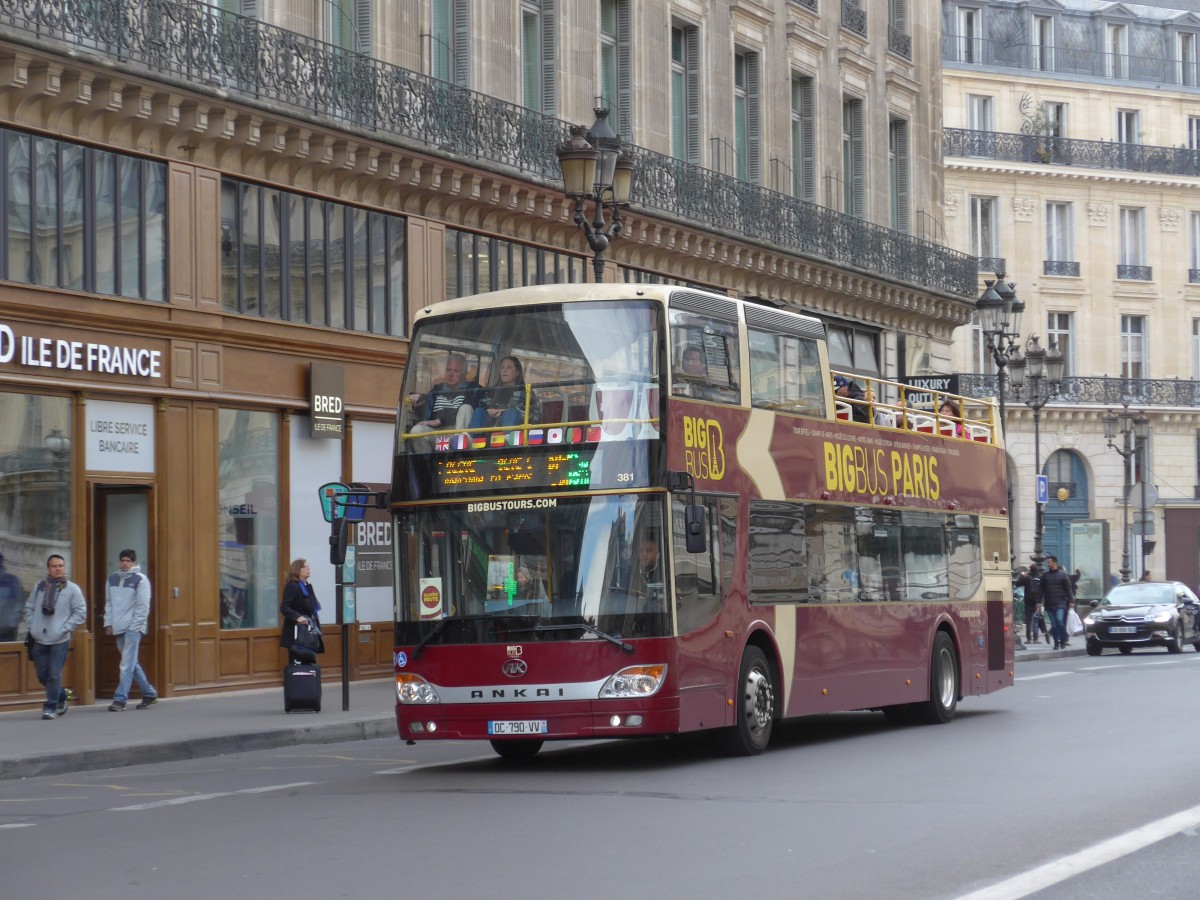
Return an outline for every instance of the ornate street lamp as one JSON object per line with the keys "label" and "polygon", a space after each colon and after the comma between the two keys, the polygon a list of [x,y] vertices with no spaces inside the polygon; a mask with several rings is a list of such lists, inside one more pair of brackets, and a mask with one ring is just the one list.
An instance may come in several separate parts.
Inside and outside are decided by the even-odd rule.
{"label": "ornate street lamp", "polygon": [[44,440],[45,446],[49,452],[55,479],[53,483],[54,499],[51,505],[54,510],[55,524],[60,539],[65,539],[69,533],[70,487],[70,458],[71,440],[57,428],[53,428]]}
{"label": "ornate street lamp", "polygon": [[[605,252],[622,230],[621,210],[628,206],[634,166],[633,158],[622,151],[620,139],[608,123],[609,109],[597,108],[595,121],[589,130],[575,124],[570,129],[570,138],[556,149],[564,183],[564,192],[574,203],[574,222],[583,232],[594,254],[593,267],[596,283],[603,280]],[[593,204],[593,214],[590,221],[585,211],[588,200]]]}
{"label": "ornate street lamp", "polygon": [[[1022,399],[1026,406],[1033,410],[1035,439],[1035,476],[1041,476],[1040,437],[1040,410],[1060,391],[1066,359],[1053,341],[1048,349],[1041,347],[1037,334],[1027,340],[1023,358],[1018,354],[1008,363],[1015,397]],[[1044,503],[1037,502],[1035,512],[1034,550],[1031,560],[1040,567],[1045,558],[1043,551],[1044,525]]]}
{"label": "ornate street lamp", "polygon": [[[1133,415],[1126,400],[1120,413],[1109,411],[1102,417],[1107,445],[1123,457],[1123,495],[1122,564],[1119,570],[1122,582],[1129,582],[1131,571],[1129,561],[1130,539],[1128,515],[1129,498],[1132,482],[1132,471],[1131,460],[1137,451],[1137,443],[1148,440],[1150,420],[1144,413]],[[1115,446],[1114,441],[1118,433],[1122,436],[1122,447]]]}

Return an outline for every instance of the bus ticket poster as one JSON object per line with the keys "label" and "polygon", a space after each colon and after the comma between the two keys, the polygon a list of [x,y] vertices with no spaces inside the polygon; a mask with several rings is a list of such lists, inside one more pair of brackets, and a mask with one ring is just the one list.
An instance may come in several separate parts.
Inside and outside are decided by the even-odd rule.
{"label": "bus ticket poster", "polygon": [[439,577],[419,579],[420,603],[420,616],[421,620],[439,619],[443,617],[443,580]]}

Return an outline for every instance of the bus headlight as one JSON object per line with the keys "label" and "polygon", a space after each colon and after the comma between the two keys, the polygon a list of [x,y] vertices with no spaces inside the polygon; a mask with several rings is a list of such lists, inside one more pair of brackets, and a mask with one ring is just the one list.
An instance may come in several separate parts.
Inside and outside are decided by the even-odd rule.
{"label": "bus headlight", "polygon": [[666,664],[657,664],[628,667],[611,676],[603,685],[598,695],[599,699],[637,698],[653,696],[660,689],[664,681],[667,670]]}
{"label": "bus headlight", "polygon": [[396,678],[396,689],[398,702],[407,705],[431,704],[440,703],[440,698],[432,686],[421,676],[411,673],[397,673]]}

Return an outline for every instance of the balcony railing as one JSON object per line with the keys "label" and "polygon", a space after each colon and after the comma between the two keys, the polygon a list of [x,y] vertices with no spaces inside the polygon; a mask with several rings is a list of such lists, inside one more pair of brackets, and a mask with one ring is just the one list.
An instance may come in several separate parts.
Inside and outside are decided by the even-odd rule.
{"label": "balcony railing", "polygon": [[[499,166],[555,184],[561,179],[555,148],[568,136],[568,122],[249,18],[189,0],[0,0],[0,39],[90,55],[140,77],[152,77],[187,88],[219,90],[239,100],[284,113],[320,117],[382,141]],[[975,259],[951,249],[639,147],[628,148],[638,161],[632,193],[639,207],[766,242],[786,252],[808,255],[934,291],[974,298],[978,285]]]}
{"label": "balcony railing", "polygon": [[1200,176],[1200,150],[1125,143],[1069,139],[1043,135],[1033,135],[948,128],[943,131],[944,155],[958,157],[981,158],[1011,162],[1068,166],[1187,176]]}
{"label": "balcony railing", "polygon": [[1006,259],[998,257],[978,257],[978,271],[986,273],[1003,273],[1007,272]]}
{"label": "balcony railing", "polygon": [[1196,63],[1184,63],[1170,58],[1108,53],[1089,48],[1052,47],[1001,40],[947,34],[942,36],[942,61],[954,65],[977,65],[1081,77],[1171,85],[1184,88],[1197,88],[1198,74]]}
{"label": "balcony railing", "polygon": [[1117,266],[1116,278],[1123,280],[1127,280],[1148,281],[1152,280],[1152,266],[1119,264]]}
{"label": "balcony railing", "polygon": [[792,1],[798,3],[798,5],[806,7],[815,11],[818,11],[818,0],[794,0]]}
{"label": "balcony railing", "polygon": [[1044,260],[1043,265],[1043,274],[1049,276],[1076,277],[1080,276],[1080,262],[1075,262],[1048,260]]}
{"label": "balcony railing", "polygon": [[[1090,404],[1117,408],[1127,401],[1133,405],[1180,407],[1200,407],[1200,381],[1169,379],[1132,379],[1102,376],[1098,377],[1071,376],[1063,379],[1059,394],[1050,400],[1050,405]],[[997,396],[997,377],[992,375],[964,373],[959,375],[959,391],[962,395],[980,399]]]}
{"label": "balcony railing", "polygon": [[890,51],[910,60],[912,59],[912,37],[903,30],[889,24],[888,31],[888,46]]}
{"label": "balcony railing", "polygon": [[859,5],[858,0],[842,0],[841,7],[841,25],[849,30],[863,36],[867,36],[867,14],[866,9]]}

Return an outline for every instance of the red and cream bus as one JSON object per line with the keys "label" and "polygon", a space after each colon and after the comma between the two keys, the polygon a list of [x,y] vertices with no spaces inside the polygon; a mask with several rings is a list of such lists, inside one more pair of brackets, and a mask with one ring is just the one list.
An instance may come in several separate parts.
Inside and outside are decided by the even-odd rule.
{"label": "red and cream bus", "polygon": [[[661,285],[533,286],[437,303],[418,314],[402,393],[391,496],[395,526],[397,719],[401,739],[489,739],[501,757],[531,756],[548,740],[713,732],[734,752],[753,754],[765,749],[777,719],[838,711],[881,710],[892,721],[948,722],[963,696],[988,693],[1014,683],[1004,454],[993,404],[926,392],[920,399],[898,384],[829,371],[824,326],[813,318],[723,296]],[[510,378],[499,393],[490,391],[507,356],[518,361],[524,382]],[[449,380],[450,416],[426,419]],[[452,408],[460,401],[476,410],[502,404],[508,420]],[[838,373],[862,389],[837,397],[832,382]]]}

